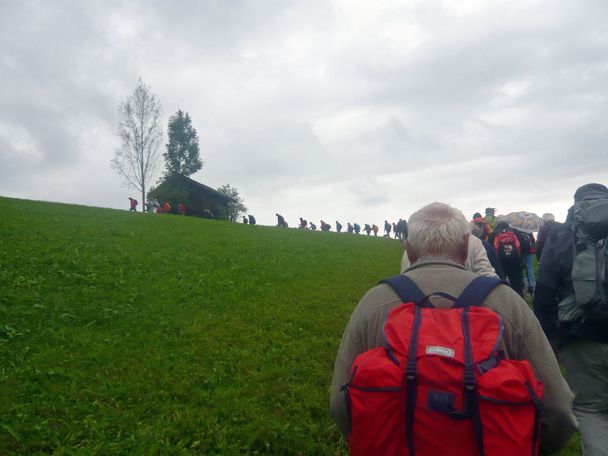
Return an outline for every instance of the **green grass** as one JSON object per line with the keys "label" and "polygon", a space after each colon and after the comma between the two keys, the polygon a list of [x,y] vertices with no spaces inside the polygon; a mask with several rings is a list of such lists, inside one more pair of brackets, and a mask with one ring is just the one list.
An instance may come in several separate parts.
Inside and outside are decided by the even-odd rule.
{"label": "green grass", "polygon": [[0,454],[48,452],[89,454],[176,453],[227,454],[237,453],[332,454],[345,451],[339,435],[328,416],[328,393],[333,362],[344,324],[357,301],[378,279],[396,272],[402,247],[392,240],[232,224],[187,217],[136,214],[120,211],[0,198],[0,398]]}
{"label": "green grass", "polygon": [[[397,273],[402,249],[399,242],[387,239],[232,224],[187,217],[136,214],[123,211],[0,198],[0,433],[0,454],[306,454],[346,454],[347,450],[328,414],[329,387],[335,354],[346,321],[362,294],[380,279]],[[564,455],[578,454],[575,447]]]}

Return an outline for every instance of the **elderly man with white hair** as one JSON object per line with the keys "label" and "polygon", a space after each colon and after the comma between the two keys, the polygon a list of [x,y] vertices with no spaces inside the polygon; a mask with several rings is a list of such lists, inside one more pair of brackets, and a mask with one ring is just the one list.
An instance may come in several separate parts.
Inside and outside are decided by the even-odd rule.
{"label": "elderly man with white hair", "polygon": [[[504,327],[502,349],[508,359],[529,361],[538,377],[544,384],[544,407],[541,417],[540,445],[544,453],[557,452],[566,445],[577,425],[571,410],[573,396],[562,376],[552,349],[531,309],[511,288],[500,283],[484,299],[481,306],[492,310],[501,317]],[[426,295],[441,292],[457,297],[478,275],[466,269],[464,265],[467,260],[470,234],[469,225],[461,211],[443,203],[432,203],[415,212],[408,221],[409,236],[405,243],[410,266],[404,273]],[[351,431],[347,400],[340,388],[349,382],[351,365],[358,355],[375,347],[384,347],[383,326],[389,312],[401,303],[399,296],[389,285],[382,283],[369,290],[357,305],[345,329],[335,361],[331,391],[330,412],[342,434],[347,437]],[[430,300],[434,307],[443,308],[450,307],[453,303],[442,296],[432,296]]]}
{"label": "elderly man with white hair", "polygon": [[[490,277],[498,277],[499,275],[489,260],[486,250],[479,236],[474,235],[469,237],[468,250],[467,257],[464,264],[467,269],[478,274]],[[401,265],[401,272],[404,273],[411,265],[407,252],[406,250],[402,256]],[[472,231],[479,228],[473,225],[468,228]]]}

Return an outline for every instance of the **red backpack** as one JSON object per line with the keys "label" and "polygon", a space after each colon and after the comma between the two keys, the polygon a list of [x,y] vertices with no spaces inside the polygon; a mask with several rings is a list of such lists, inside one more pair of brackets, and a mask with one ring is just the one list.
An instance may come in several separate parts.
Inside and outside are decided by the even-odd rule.
{"label": "red backpack", "polygon": [[506,261],[519,261],[522,255],[522,251],[520,242],[516,235],[511,231],[504,231],[506,232],[501,232],[496,235],[494,241],[494,246],[500,259]]}
{"label": "red backpack", "polygon": [[436,309],[411,280],[404,276],[398,276],[384,281],[398,293],[404,303],[390,310],[383,328],[385,346],[374,348],[357,356],[352,365],[350,381],[342,388],[346,395],[351,427],[349,441],[350,455],[490,456],[537,455],[539,450],[540,413],[542,405],[543,384],[537,380],[529,361],[505,360],[500,350],[503,327],[501,319],[494,311],[479,306],[492,289],[502,282],[494,278],[476,277],[457,299],[441,292],[432,293],[454,300],[453,308]]}

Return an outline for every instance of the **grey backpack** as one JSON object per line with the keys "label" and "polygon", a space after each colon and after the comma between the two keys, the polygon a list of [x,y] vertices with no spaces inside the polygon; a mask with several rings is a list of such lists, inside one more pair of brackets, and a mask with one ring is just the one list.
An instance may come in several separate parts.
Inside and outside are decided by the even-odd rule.
{"label": "grey backpack", "polygon": [[565,320],[580,319],[608,323],[608,279],[606,273],[606,264],[608,264],[608,250],[606,245],[608,241],[608,199],[591,198],[577,203],[574,209],[575,220],[574,225],[573,260],[571,276],[574,290],[574,297],[569,297],[570,304],[564,302],[559,304],[563,311],[570,309],[569,315],[560,315],[560,319]]}

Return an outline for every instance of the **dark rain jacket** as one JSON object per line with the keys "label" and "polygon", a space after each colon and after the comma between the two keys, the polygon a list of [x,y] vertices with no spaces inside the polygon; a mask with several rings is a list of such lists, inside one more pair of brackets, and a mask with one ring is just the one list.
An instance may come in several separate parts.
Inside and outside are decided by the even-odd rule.
{"label": "dark rain jacket", "polygon": [[573,256],[573,245],[574,239],[573,226],[570,221],[552,228],[543,250],[538,272],[537,282],[534,295],[534,311],[548,339],[553,343],[561,345],[576,339],[595,342],[608,343],[608,325],[591,322],[559,322],[558,317],[557,304],[566,297],[574,294],[571,276]]}

